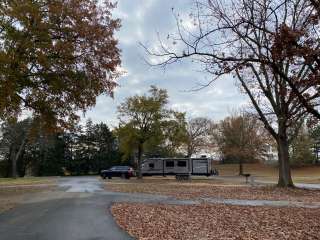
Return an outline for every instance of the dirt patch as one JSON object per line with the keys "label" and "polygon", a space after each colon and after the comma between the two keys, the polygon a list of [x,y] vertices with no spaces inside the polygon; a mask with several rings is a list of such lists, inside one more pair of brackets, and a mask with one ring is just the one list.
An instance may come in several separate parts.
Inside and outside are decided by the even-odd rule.
{"label": "dirt patch", "polygon": [[320,201],[320,190],[290,189],[285,189],[274,187],[256,187],[244,186],[216,185],[212,183],[204,182],[186,182],[188,183],[173,181],[151,181],[143,180],[145,181],[129,180],[131,181],[107,182],[105,186],[107,190],[111,191],[135,193],[145,193],[165,195],[174,197],[178,199],[190,199],[207,198],[230,199],[257,200],[280,200],[304,202],[308,203]]}
{"label": "dirt patch", "polygon": [[40,192],[49,191],[55,188],[53,186],[45,187],[33,186],[31,187],[17,186],[15,187],[6,188],[2,187],[0,189],[0,214],[5,211],[10,209],[23,202],[27,199],[32,198],[33,195]]}
{"label": "dirt patch", "polygon": [[112,206],[112,212],[117,223],[132,236],[139,239],[147,240],[196,239],[202,240],[209,239],[267,239],[271,240],[276,239],[288,239],[292,240],[305,239],[320,239],[320,209],[283,208],[216,205],[211,204],[182,206],[180,205],[169,205],[128,203],[119,203]]}

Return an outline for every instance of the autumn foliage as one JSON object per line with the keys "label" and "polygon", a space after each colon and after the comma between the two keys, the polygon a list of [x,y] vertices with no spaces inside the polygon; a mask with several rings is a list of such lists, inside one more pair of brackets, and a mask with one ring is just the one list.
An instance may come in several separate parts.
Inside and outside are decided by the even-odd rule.
{"label": "autumn foliage", "polygon": [[96,0],[4,0],[0,2],[0,79],[0,107],[1,119],[5,120],[15,118],[24,110],[32,111],[35,116],[39,117],[47,123],[64,127],[78,120],[78,111],[82,111],[95,104],[97,96],[104,93],[111,94],[116,84],[116,79],[119,75],[118,68],[120,64],[120,53],[114,33],[120,26],[119,20],[112,18],[111,10],[116,6],[107,0],[101,3]]}

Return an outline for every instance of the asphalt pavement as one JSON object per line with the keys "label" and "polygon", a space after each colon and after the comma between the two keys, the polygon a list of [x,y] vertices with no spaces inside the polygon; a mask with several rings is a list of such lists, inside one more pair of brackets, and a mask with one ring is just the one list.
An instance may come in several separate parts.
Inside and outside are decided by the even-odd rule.
{"label": "asphalt pavement", "polygon": [[19,206],[0,215],[0,240],[112,240],[133,239],[117,225],[112,216],[110,209],[113,203],[118,202],[162,203],[171,204],[200,204],[200,201],[186,200],[177,200],[171,197],[151,194],[133,193],[125,193],[109,192],[104,189],[103,182],[96,177],[64,177],[59,179],[57,189],[30,195],[31,197]]}
{"label": "asphalt pavement", "polygon": [[19,206],[0,215],[0,239],[3,240],[106,240],[104,239],[113,240],[132,239],[127,233],[120,229],[113,219],[110,210],[111,204],[116,200],[112,193],[108,194],[103,190],[101,182],[95,177],[71,177],[69,178],[62,178],[59,182],[58,190],[42,193],[38,195]]}

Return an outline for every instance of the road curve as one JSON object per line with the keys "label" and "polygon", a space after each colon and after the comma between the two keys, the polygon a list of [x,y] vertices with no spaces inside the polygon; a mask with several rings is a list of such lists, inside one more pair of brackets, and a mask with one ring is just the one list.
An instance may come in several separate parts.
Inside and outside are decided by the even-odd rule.
{"label": "road curve", "polygon": [[62,240],[66,239],[71,240],[113,240],[132,239],[129,235],[120,229],[113,219],[109,209],[113,201],[112,194],[98,194],[104,191],[99,180],[95,177],[72,177],[59,179],[59,190],[41,194],[23,204],[16,208],[6,212],[0,215],[0,240]]}

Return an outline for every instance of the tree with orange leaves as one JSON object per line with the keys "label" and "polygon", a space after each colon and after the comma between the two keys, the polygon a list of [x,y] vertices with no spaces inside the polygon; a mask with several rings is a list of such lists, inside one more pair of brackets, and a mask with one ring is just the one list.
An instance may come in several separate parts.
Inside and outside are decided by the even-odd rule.
{"label": "tree with orange leaves", "polygon": [[120,20],[112,18],[111,10],[116,6],[108,0],[103,3],[93,0],[2,0],[0,5],[0,116],[2,120],[16,119],[23,110],[32,111],[33,115],[49,126],[68,127],[79,119],[78,113],[85,110],[95,104],[97,96],[101,94],[111,94],[116,85],[116,80],[119,75],[120,57],[120,51],[117,46],[117,41],[114,36],[114,32],[120,27]]}

